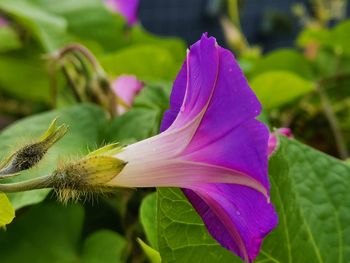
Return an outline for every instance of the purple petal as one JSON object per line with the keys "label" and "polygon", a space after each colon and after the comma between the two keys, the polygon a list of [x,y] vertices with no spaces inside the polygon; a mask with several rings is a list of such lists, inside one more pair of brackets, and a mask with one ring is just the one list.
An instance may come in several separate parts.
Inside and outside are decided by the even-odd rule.
{"label": "purple petal", "polygon": [[[200,41],[196,42],[190,49],[190,51],[177,79],[174,84],[173,91],[171,97],[171,112],[177,112],[177,117],[173,124],[173,128],[181,127],[192,120],[201,112],[208,102],[212,94],[216,82],[218,71],[219,62],[218,51],[215,38],[211,37],[209,38],[205,35],[203,35]],[[166,126],[166,123],[161,126]]]}
{"label": "purple petal", "polygon": [[[207,144],[202,143],[201,140],[205,141],[203,134],[197,133],[192,140],[187,150],[187,154],[182,158],[196,162],[202,162],[229,168],[246,174],[252,177],[262,184],[269,191],[269,184],[267,175],[268,167],[267,145],[269,136],[269,132],[266,126],[260,122],[254,119],[251,119],[223,134],[221,138],[217,138],[212,141],[206,142]],[[202,121],[201,127],[206,122]]]}
{"label": "purple petal", "polygon": [[139,0],[105,0],[105,3],[114,11],[118,13],[124,17],[130,26],[137,22],[137,12],[139,4]]}
{"label": "purple petal", "polygon": [[174,121],[176,118],[179,112],[183,102],[184,96],[186,91],[187,77],[187,65],[186,60],[185,62],[181,68],[179,73],[176,78],[174,82],[173,88],[170,97],[170,109],[167,110],[164,114],[161,125],[160,130],[162,132],[168,129]]}
{"label": "purple petal", "polygon": [[206,184],[202,185],[193,186],[192,190],[182,189],[196,210],[201,216],[210,234],[224,247],[234,252],[249,263],[255,259],[259,252],[263,238],[276,226],[278,222],[276,214],[272,205],[266,202],[264,196],[248,187],[224,184]]}

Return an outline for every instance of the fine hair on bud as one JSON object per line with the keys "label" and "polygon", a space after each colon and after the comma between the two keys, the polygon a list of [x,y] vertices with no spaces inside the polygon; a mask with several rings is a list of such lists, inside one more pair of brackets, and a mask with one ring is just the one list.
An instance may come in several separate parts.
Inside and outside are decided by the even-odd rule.
{"label": "fine hair on bud", "polygon": [[55,119],[50,125],[44,134],[35,142],[27,144],[16,151],[0,163],[0,179],[22,171],[30,169],[37,165],[44,157],[50,148],[65,135],[68,129],[66,125],[56,126],[57,119]]}
{"label": "fine hair on bud", "polygon": [[29,169],[35,166],[44,156],[47,152],[47,148],[43,147],[42,143],[32,143],[34,144],[27,145],[17,151],[16,153],[12,155],[12,159],[10,165],[5,169],[3,170],[4,174],[5,172],[10,173],[14,173]]}
{"label": "fine hair on bud", "polygon": [[66,203],[70,200],[77,201],[83,197],[86,199],[93,198],[92,194],[104,194],[112,192],[114,189],[106,184],[119,174],[126,164],[125,162],[111,156],[96,156],[89,156],[83,159],[65,164],[58,168],[53,174],[51,179],[53,187],[60,201]]}

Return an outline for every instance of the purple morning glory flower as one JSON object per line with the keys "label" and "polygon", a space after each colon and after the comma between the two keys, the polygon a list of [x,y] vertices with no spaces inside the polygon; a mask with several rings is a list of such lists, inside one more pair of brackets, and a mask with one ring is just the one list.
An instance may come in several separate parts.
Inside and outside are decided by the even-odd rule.
{"label": "purple morning glory flower", "polygon": [[268,146],[269,132],[266,126],[254,118],[261,112],[261,105],[250,88],[237,62],[231,52],[219,46],[214,38],[204,34],[200,40],[192,46],[174,84],[171,96],[171,106],[164,116],[160,134],[126,147],[114,156],[127,163],[123,170],[107,184],[111,186],[132,187],[180,187],[203,220],[210,234],[224,247],[235,253],[248,263],[254,260],[259,252],[263,238],[277,225],[277,216],[273,207],[269,202],[268,159]]}
{"label": "purple morning glory flower", "polygon": [[121,75],[112,82],[112,88],[118,98],[117,109],[118,114],[121,114],[126,112],[132,105],[136,96],[141,90],[144,86],[142,82],[137,79],[136,76],[132,75]]}
{"label": "purple morning glory flower", "polygon": [[121,15],[125,18],[129,25],[134,25],[137,21],[137,12],[139,4],[139,0],[105,0],[105,2],[110,9]]}

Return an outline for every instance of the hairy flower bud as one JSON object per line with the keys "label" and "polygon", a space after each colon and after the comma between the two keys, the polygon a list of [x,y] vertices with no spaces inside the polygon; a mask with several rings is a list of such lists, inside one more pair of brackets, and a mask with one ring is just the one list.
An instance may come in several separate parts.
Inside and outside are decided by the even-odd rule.
{"label": "hairy flower bud", "polygon": [[66,202],[70,199],[79,199],[80,196],[89,193],[97,192],[101,193],[108,192],[113,188],[107,186],[107,183],[117,176],[123,169],[127,163],[110,155],[110,153],[115,153],[116,149],[118,151],[122,148],[115,148],[115,145],[108,145],[91,153],[84,158],[80,160],[64,165],[56,170],[53,174],[51,180],[52,180],[52,184],[57,193],[60,200]]}
{"label": "hairy flower bud", "polygon": [[64,124],[58,127],[56,125],[58,120],[56,119],[52,121],[52,122],[46,132],[40,137],[38,141],[26,145],[16,151],[3,161],[0,164],[0,179],[12,176],[17,173],[31,168],[38,164],[42,159],[50,148],[65,135],[69,128]]}

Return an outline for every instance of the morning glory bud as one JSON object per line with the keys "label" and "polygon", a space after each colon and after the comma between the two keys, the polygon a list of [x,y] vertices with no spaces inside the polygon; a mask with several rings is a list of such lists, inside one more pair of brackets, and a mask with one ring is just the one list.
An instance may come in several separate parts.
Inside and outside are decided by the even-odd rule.
{"label": "morning glory bud", "polygon": [[70,199],[77,200],[83,195],[84,195],[96,192],[101,193],[110,192],[113,188],[106,185],[121,172],[127,163],[112,156],[114,154],[121,151],[122,147],[117,147],[116,144],[110,144],[91,153],[82,159],[64,165],[60,167],[55,171],[53,173],[48,184],[52,186],[56,190],[59,200],[65,203]]}
{"label": "morning glory bud", "polygon": [[57,119],[54,119],[47,130],[36,142],[28,144],[19,149],[12,154],[7,158],[0,163],[0,179],[12,176],[17,173],[31,168],[38,164],[43,158],[51,147],[65,135],[68,130],[68,126],[64,124],[57,127]]}
{"label": "morning glory bud", "polygon": [[271,156],[276,150],[278,146],[278,140],[277,136],[280,135],[282,135],[288,138],[292,138],[294,137],[292,132],[290,128],[278,128],[280,129],[276,129],[274,132],[270,133],[269,139],[268,142],[268,156]]}
{"label": "morning glory bud", "polygon": [[122,114],[129,110],[131,108],[135,98],[140,91],[141,91],[144,86],[142,82],[137,79],[136,76],[132,75],[121,75],[112,82],[112,88],[117,97],[117,110],[118,114]]}

